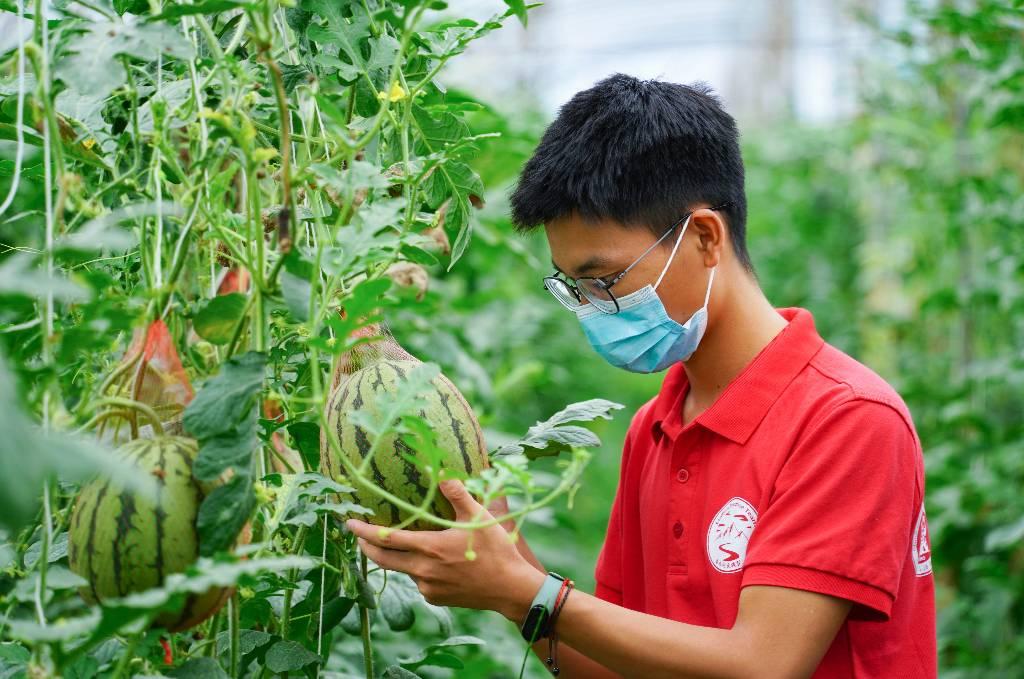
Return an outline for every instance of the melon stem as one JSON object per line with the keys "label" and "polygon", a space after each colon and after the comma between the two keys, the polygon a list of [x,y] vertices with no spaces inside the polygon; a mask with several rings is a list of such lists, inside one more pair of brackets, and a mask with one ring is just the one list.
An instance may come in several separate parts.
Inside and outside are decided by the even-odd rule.
{"label": "melon stem", "polygon": [[[366,679],[374,679],[372,649],[370,627],[369,609],[360,602],[360,618]],[[368,571],[368,560],[365,553],[360,552],[361,558],[361,569],[364,581],[367,577]]]}

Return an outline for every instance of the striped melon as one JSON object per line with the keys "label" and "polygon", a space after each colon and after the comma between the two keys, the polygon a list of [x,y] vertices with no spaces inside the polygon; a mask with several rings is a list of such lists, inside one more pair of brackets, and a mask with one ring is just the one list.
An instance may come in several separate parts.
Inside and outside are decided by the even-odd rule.
{"label": "striped melon", "polygon": [[[407,359],[385,358],[357,370],[338,381],[327,401],[326,421],[337,433],[342,451],[355,466],[360,465],[374,442],[372,435],[352,422],[350,416],[357,411],[368,411],[372,416],[378,413],[378,396],[393,390],[421,362],[405,353]],[[473,411],[457,388],[444,375],[437,375],[426,395],[426,405],[416,413],[430,423],[438,444],[448,455],[441,461],[441,468],[457,469],[473,476],[488,466],[488,459],[481,429]],[[379,443],[369,466],[372,479],[377,486],[410,503],[421,504],[428,491],[430,478],[426,471],[404,457],[401,453],[416,454],[395,434],[388,434]],[[392,526],[407,518],[410,514],[356,483],[355,502],[375,511],[367,520],[377,525]],[[340,481],[346,481],[344,467],[323,434],[321,440],[321,467],[324,474]],[[430,510],[435,515],[454,521],[454,509],[438,489]],[[406,527],[412,530],[438,530],[444,527],[423,519],[418,519]]]}
{"label": "striped melon", "polygon": [[[167,574],[180,572],[197,560],[199,547],[196,520],[200,504],[213,484],[202,484],[193,477],[192,464],[197,454],[197,443],[192,439],[179,436],[159,436],[131,441],[118,449],[124,460],[152,474],[157,480],[156,500],[139,496],[108,479],[96,479],[83,486],[73,509],[69,533],[69,564],[71,569],[90,583],[80,591],[83,597],[91,604],[160,586]],[[155,622],[173,631],[187,629],[205,620],[219,609],[230,594],[229,590],[214,588],[202,594],[190,596],[181,613],[161,616]]]}

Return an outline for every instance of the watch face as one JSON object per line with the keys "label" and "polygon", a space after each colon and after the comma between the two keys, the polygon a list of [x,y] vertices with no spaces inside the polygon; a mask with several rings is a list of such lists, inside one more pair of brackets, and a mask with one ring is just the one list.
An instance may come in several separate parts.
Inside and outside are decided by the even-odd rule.
{"label": "watch face", "polygon": [[530,609],[521,630],[523,637],[528,641],[544,638],[544,628],[548,615],[548,611],[542,605],[536,605]]}

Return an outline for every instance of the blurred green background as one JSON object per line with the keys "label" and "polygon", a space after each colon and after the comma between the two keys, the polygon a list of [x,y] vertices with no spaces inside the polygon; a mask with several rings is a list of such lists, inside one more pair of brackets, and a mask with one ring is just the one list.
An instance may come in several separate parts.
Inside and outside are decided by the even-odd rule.
{"label": "blurred green background", "polygon": [[[900,393],[911,409],[926,454],[927,502],[937,586],[940,666],[943,677],[1024,677],[1024,345],[1024,10],[1018,1],[911,5],[897,29],[861,24],[884,57],[859,62],[855,114],[839,122],[809,123],[790,116],[761,125],[742,125],[749,205],[749,245],[763,289],[776,307],[799,306],[812,310],[822,337],[882,374]],[[440,362],[476,406],[490,432],[520,432],[570,402],[597,396],[619,401],[628,407],[598,429],[602,439],[571,509],[563,503],[529,521],[524,535],[546,567],[570,575],[582,590],[593,591],[593,565],[601,545],[618,475],[622,441],[632,413],[657,391],[663,375],[635,375],[609,367],[588,347],[575,319],[544,293],[539,279],[549,271],[544,235],[515,236],[507,219],[509,190],[551,116],[520,97],[491,103],[470,121],[474,132],[500,131],[502,138],[487,140],[474,164],[490,191],[467,257],[448,275],[440,271],[428,300],[432,313],[395,319],[395,333],[417,353]],[[503,677],[518,666],[525,649],[511,625],[496,615],[460,614],[462,627],[490,642],[461,676]],[[530,658],[529,676],[548,676],[537,659]]]}

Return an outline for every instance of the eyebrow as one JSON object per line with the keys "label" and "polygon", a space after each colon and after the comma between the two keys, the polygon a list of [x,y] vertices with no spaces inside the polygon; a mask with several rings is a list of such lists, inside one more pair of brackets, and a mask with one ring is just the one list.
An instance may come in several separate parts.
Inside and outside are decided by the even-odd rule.
{"label": "eyebrow", "polygon": [[[594,255],[583,262],[576,270],[576,275],[572,278],[577,278],[582,277],[586,274],[598,270],[607,268],[611,265],[608,259],[599,255]],[[554,268],[565,275],[569,275],[566,271],[559,267],[552,258],[551,262]]]}

